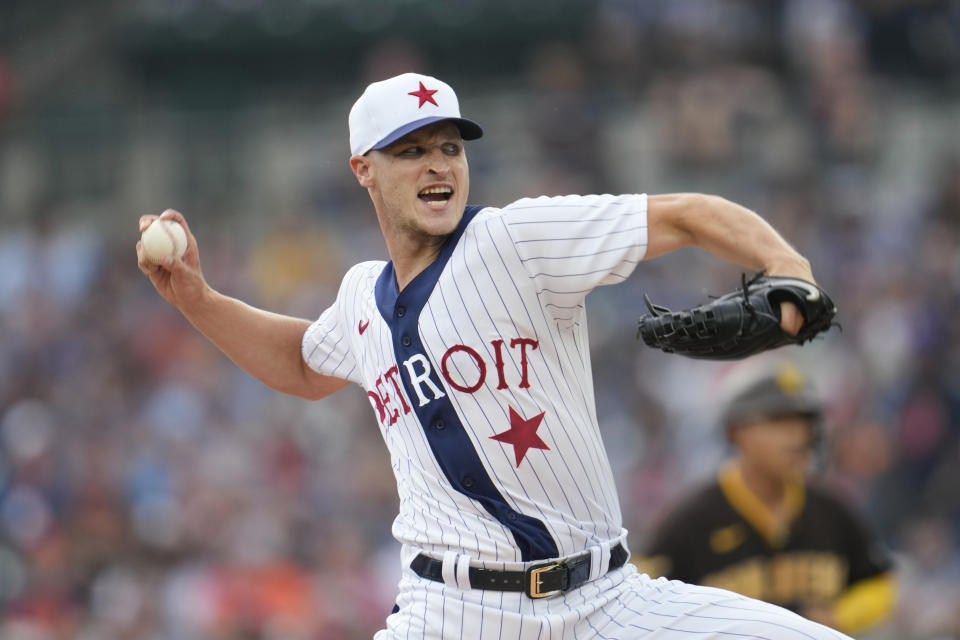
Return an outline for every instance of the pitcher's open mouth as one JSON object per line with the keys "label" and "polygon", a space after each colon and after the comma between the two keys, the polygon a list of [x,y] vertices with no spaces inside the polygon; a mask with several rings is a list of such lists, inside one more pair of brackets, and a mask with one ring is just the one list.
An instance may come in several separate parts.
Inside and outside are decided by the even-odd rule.
{"label": "pitcher's open mouth", "polygon": [[447,185],[429,187],[421,191],[418,195],[419,198],[432,208],[440,209],[447,205],[453,194],[453,189]]}

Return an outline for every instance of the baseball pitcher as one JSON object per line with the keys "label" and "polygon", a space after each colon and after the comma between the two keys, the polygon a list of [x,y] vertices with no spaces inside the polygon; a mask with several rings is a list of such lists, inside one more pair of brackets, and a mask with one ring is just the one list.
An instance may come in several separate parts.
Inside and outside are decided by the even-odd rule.
{"label": "baseball pitcher", "polygon": [[[433,77],[408,73],[368,85],[349,113],[350,166],[360,186],[368,191],[391,260],[359,262],[345,274],[336,300],[312,322],[259,310],[215,291],[202,276],[196,238],[188,231],[189,246],[183,258],[150,263],[138,245],[139,266],[163,296],[236,363],[274,389],[309,399],[320,399],[354,382],[364,389],[389,451],[401,503],[392,531],[402,545],[403,572],[395,609],[375,639],[653,639],[756,638],[802,640],[846,637],[788,611],[726,591],[647,577],[630,564],[617,493],[596,418],[584,298],[596,287],[624,281],[642,261],[690,245],[751,269],[813,283],[810,264],[759,216],[722,198],[703,195],[579,195],[523,199],[501,207],[467,205],[470,181],[465,142],[482,136],[481,126],[462,116],[452,87]],[[805,322],[797,306],[785,301],[779,308],[782,330],[794,335]],[[182,215],[169,209],[160,216],[187,225]],[[140,220],[141,232],[157,217],[147,216]]]}

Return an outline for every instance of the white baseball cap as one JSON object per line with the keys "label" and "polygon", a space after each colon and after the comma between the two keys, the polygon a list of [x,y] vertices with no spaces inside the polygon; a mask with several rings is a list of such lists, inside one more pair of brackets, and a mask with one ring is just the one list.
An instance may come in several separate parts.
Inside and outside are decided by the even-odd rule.
{"label": "white baseball cap", "polygon": [[455,93],[449,85],[433,77],[414,73],[405,73],[388,79],[370,84],[353,106],[349,115],[350,144],[352,155],[362,155],[371,150],[385,147],[418,128],[443,120],[450,120],[458,126],[463,139],[472,140],[482,137],[483,130],[477,123],[461,117],[458,101]]}

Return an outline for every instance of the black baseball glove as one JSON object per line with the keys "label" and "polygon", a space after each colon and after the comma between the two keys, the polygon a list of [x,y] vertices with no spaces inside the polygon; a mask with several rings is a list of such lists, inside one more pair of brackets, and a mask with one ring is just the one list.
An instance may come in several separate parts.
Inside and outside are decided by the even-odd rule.
{"label": "black baseball glove", "polygon": [[[653,303],[644,295],[650,314],[640,317],[638,335],[649,346],[694,358],[722,360],[738,359],[788,344],[803,344],[831,327],[837,308],[826,292],[816,284],[795,278],[767,276],[761,271],[748,280],[745,274],[741,278],[741,288],[699,306],[683,311],[673,311]],[[797,335],[786,333],[780,326],[780,302],[794,302],[805,319]]]}

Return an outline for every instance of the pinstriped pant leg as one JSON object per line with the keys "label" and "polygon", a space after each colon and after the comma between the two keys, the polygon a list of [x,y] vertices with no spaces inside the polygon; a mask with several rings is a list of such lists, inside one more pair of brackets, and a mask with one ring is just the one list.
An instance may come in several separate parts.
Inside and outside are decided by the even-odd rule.
{"label": "pinstriped pant leg", "polygon": [[534,601],[521,594],[492,591],[464,591],[444,584],[408,577],[401,581],[401,592],[398,598],[399,612],[388,617],[387,628],[376,635],[375,640],[848,640],[848,636],[803,618],[785,609],[727,591],[661,579],[653,580],[628,565],[558,597]]}
{"label": "pinstriped pant leg", "polygon": [[625,581],[631,586],[621,592],[613,601],[584,621],[585,630],[570,637],[609,640],[643,639],[647,640],[850,640],[848,636],[804,618],[783,608],[723,590],[661,579],[653,580],[644,575],[634,573]]}

